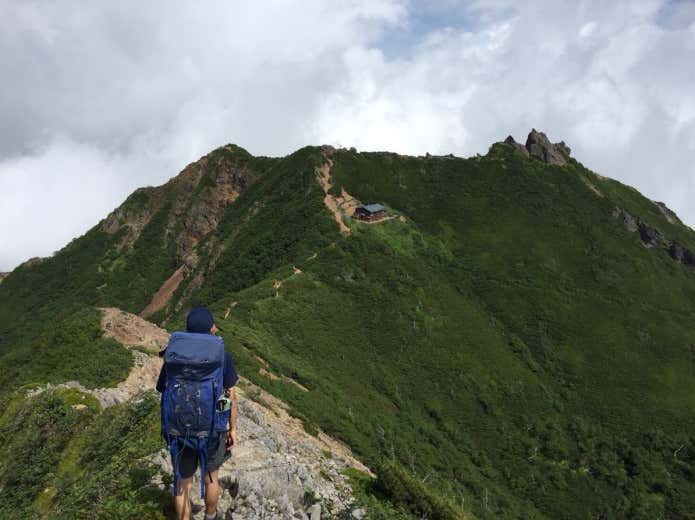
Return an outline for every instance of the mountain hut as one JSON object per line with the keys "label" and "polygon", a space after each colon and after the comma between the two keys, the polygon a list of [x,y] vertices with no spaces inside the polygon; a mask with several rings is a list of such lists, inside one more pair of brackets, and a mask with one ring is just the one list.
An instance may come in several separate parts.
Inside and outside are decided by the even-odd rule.
{"label": "mountain hut", "polygon": [[357,207],[354,212],[352,216],[358,220],[369,221],[374,221],[379,220],[386,217],[386,213],[384,205],[379,204],[368,204],[366,205],[362,205]]}

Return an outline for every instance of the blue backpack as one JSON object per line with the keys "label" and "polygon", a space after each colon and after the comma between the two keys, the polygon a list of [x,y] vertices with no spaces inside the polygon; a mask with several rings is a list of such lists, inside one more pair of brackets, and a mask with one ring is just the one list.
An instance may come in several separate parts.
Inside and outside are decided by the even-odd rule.
{"label": "blue backpack", "polygon": [[216,410],[216,403],[224,391],[223,384],[223,374],[225,350],[223,340],[219,337],[206,333],[174,332],[170,337],[164,356],[164,365],[166,373],[166,383],[161,400],[161,420],[162,432],[167,441],[174,468],[173,494],[177,493],[178,483],[181,478],[178,465],[181,450],[185,447],[195,450],[198,456],[201,475],[201,499],[204,495],[207,450],[218,442],[220,434],[228,429],[230,414],[229,410],[221,412]]}

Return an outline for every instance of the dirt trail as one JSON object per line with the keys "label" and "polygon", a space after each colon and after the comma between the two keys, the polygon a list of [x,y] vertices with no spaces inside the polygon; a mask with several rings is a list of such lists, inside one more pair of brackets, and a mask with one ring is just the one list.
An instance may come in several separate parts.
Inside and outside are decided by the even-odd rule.
{"label": "dirt trail", "polygon": [[[372,475],[369,469],[353,456],[348,446],[318,430],[315,436],[308,433],[302,421],[290,415],[288,405],[241,376],[238,387],[239,414],[238,419],[238,445],[233,450],[233,455],[220,469],[220,479],[225,488],[218,508],[228,518],[234,511],[234,517],[254,519],[314,518],[317,512],[323,518],[319,505],[307,506],[303,500],[306,489],[312,489],[323,505],[328,504],[334,513],[354,508],[352,491],[343,472],[345,467],[352,467]],[[58,385],[47,385],[26,392],[29,396],[54,388],[73,388],[95,396],[104,408],[130,399],[145,391],[154,389],[162,361],[157,354],[168,343],[169,333],[138,316],[113,308],[102,308],[102,326],[105,336],[113,338],[131,351],[135,362],[128,377],[115,388],[87,389],[78,382],[74,381]],[[153,482],[165,489],[164,475],[171,475],[172,470],[167,451],[163,449],[147,458],[161,467],[161,473]],[[203,517],[200,500],[194,497],[196,520]],[[84,408],[85,404],[74,404],[75,409]],[[236,489],[233,495],[228,490]]]}
{"label": "dirt trail", "polygon": [[326,162],[316,169],[316,176],[324,191],[324,203],[329,210],[333,213],[335,219],[339,224],[341,233],[346,234],[350,233],[350,229],[343,221],[343,216],[347,215],[351,215],[355,208],[361,204],[361,202],[342,189],[339,197],[330,194],[329,191],[332,186],[330,172],[333,162],[330,158],[326,158]]}
{"label": "dirt trail", "polygon": [[166,280],[153,296],[150,302],[140,313],[141,317],[146,318],[150,316],[165,307],[171,297],[185,277],[186,273],[186,269],[185,265],[182,265]]}

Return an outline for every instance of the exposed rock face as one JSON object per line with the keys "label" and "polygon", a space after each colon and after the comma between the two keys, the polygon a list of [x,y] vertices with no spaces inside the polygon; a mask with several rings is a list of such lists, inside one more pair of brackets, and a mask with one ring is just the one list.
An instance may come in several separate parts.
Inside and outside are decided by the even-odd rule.
{"label": "exposed rock face", "polygon": [[[131,247],[151,218],[161,205],[161,197],[155,188],[147,187],[135,190],[122,205],[111,212],[101,223],[101,230],[109,234],[114,234],[124,227],[127,228],[125,236],[118,246],[119,251]],[[142,202],[145,199],[147,203]]]}
{"label": "exposed rock face", "polygon": [[682,222],[676,213],[666,206],[666,204],[662,202],[654,201],[654,204],[657,206],[668,222],[673,224],[678,223],[682,224]]}
{"label": "exposed rock face", "polygon": [[545,134],[532,129],[527,138],[526,144],[523,145],[515,141],[511,135],[506,138],[503,143],[513,147],[524,155],[534,157],[541,160],[546,163],[562,166],[566,165],[569,160],[571,149],[562,141],[558,143],[551,143]]}
{"label": "exposed rock face", "polygon": [[[118,251],[126,251],[131,248],[154,215],[161,210],[167,211],[165,232],[166,240],[173,244],[178,268],[152,297],[152,301],[142,312],[145,317],[164,307],[181,282],[189,277],[198,265],[200,257],[198,250],[198,245],[216,230],[226,209],[256,178],[256,174],[247,168],[249,153],[233,145],[226,145],[190,164],[177,175],[162,186],[137,189],[119,208],[111,212],[101,223],[101,230],[112,235],[126,228],[124,236],[118,246]],[[216,258],[219,252],[211,249],[206,252],[208,258]],[[201,278],[196,285],[203,283]]]}
{"label": "exposed rock face", "polygon": [[2,281],[9,273],[5,272],[0,272],[0,284]]}
{"label": "exposed rock face", "polygon": [[142,318],[117,308],[101,308],[102,315],[101,324],[105,336],[110,337],[127,347],[140,346],[155,353],[159,352],[165,348],[169,338],[169,333],[165,330]]}
{"label": "exposed rock face", "polygon": [[622,210],[622,215],[624,224],[627,230],[631,232],[634,232],[638,230],[638,225],[637,221],[633,216],[626,212]]}
{"label": "exposed rock face", "polygon": [[686,248],[676,241],[672,241],[669,247],[669,253],[672,258],[677,261],[686,265],[691,266],[695,266],[695,254],[690,250]]}
{"label": "exposed rock face", "polygon": [[[198,259],[195,250],[198,243],[217,228],[226,207],[236,199],[252,180],[244,167],[239,167],[233,159],[233,156],[223,155],[219,157],[210,154],[199,161],[190,165],[182,172],[180,182],[193,185],[197,188],[202,181],[215,185],[205,191],[204,197],[192,198],[190,190],[181,190],[170,221],[170,230],[172,233],[176,222],[183,218],[183,228],[176,238],[177,256],[190,270],[195,267]],[[233,154],[233,147],[229,146],[223,148]],[[209,177],[214,170],[216,178]]]}
{"label": "exposed rock face", "polygon": [[648,247],[661,246],[665,244],[666,242],[665,238],[659,230],[645,223],[640,221],[638,224],[638,228],[642,242]]}
{"label": "exposed rock face", "polygon": [[539,159],[549,164],[564,166],[568,161],[571,150],[563,141],[554,144],[550,142],[545,134],[532,129],[528,136],[525,147],[530,155]]}
{"label": "exposed rock face", "polygon": [[513,137],[510,135],[505,139],[504,143],[513,146],[524,155],[528,157],[529,153],[525,146],[520,143],[516,142]]}
{"label": "exposed rock face", "polygon": [[630,232],[634,232],[639,231],[640,239],[645,247],[658,247],[666,249],[672,259],[687,266],[695,267],[695,253],[684,246],[675,240],[669,240],[664,236],[660,230],[634,217],[624,210],[620,208],[616,208],[613,212],[613,216],[622,218],[625,228]]}

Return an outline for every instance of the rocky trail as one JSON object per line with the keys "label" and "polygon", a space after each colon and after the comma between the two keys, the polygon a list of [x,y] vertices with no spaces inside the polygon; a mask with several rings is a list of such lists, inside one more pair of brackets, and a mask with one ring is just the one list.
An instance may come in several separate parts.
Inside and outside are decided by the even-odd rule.
{"label": "rocky trail", "polygon": [[316,176],[324,191],[324,203],[329,210],[333,213],[335,219],[339,224],[341,233],[346,234],[350,233],[350,228],[343,222],[343,217],[351,215],[355,208],[362,204],[361,202],[348,193],[342,188],[341,195],[337,197],[329,193],[332,186],[332,182],[330,173],[333,162],[328,156],[325,161],[316,171]]}
{"label": "rocky trail", "polygon": [[[352,508],[353,499],[352,492],[343,470],[349,467],[371,474],[370,470],[354,457],[347,446],[320,431],[315,435],[309,434],[299,419],[291,416],[288,405],[241,376],[237,390],[239,402],[238,427],[238,445],[232,449],[233,456],[220,468],[220,479],[223,489],[218,509],[223,519],[301,519],[316,520],[343,513],[356,518],[363,518],[364,510]],[[101,324],[105,335],[113,338],[131,351],[134,362],[129,376],[114,388],[88,389],[76,381],[55,385],[47,385],[28,391],[30,395],[57,388],[73,388],[94,395],[103,408],[124,402],[146,391],[154,390],[162,361],[157,354],[168,342],[169,333],[140,317],[115,308],[103,308]],[[163,488],[163,476],[172,472],[167,450],[163,448],[148,459],[161,469],[153,482]],[[202,519],[205,515],[202,501],[197,494],[194,499],[194,519]],[[199,489],[198,475],[193,490]]]}

